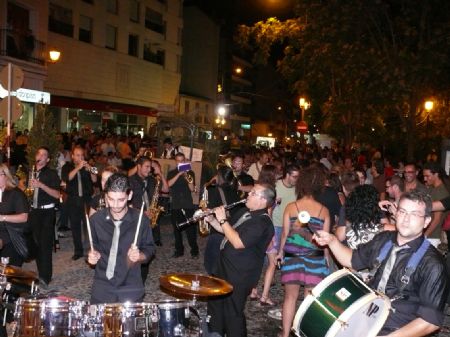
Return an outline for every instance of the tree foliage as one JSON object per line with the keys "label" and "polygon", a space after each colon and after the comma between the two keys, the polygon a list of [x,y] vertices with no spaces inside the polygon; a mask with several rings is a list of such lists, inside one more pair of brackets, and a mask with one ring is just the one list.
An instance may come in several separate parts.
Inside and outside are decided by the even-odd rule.
{"label": "tree foliage", "polygon": [[[332,1],[305,0],[297,2],[296,18],[281,22],[273,18],[257,23],[253,27],[241,26],[238,31],[237,40],[242,46],[255,49],[255,62],[266,62],[274,46],[283,46],[283,52],[278,61],[278,70],[289,82],[293,93],[307,95],[313,104],[321,108],[316,110],[322,118],[321,128],[349,144],[353,141],[371,141],[379,144],[394,133],[398,138],[393,140],[397,145],[401,139],[407,144],[408,158],[412,157],[415,143],[421,127],[420,121],[423,116],[422,102],[431,97],[437,100],[446,100],[449,94],[450,46],[450,2],[443,0],[412,0]],[[440,130],[433,129],[434,136]]]}
{"label": "tree foliage", "polygon": [[30,163],[30,167],[35,161],[35,155],[38,148],[42,146],[49,148],[51,157],[52,157],[51,164],[54,167],[56,163],[56,156],[58,149],[58,142],[56,136],[57,130],[54,117],[51,113],[46,110],[46,105],[40,104],[36,104],[36,113],[33,125],[30,131],[27,149],[27,155],[28,163]]}

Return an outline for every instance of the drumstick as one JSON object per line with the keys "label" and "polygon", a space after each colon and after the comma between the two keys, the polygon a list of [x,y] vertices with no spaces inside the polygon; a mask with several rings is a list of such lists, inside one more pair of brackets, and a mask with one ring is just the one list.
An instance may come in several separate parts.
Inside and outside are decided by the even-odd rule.
{"label": "drumstick", "polygon": [[133,244],[133,245],[135,248],[137,244],[137,240],[141,223],[142,219],[143,212],[144,206],[144,202],[143,200],[139,215],[137,227]]}
{"label": "drumstick", "polygon": [[91,230],[89,217],[87,213],[85,213],[86,218],[87,228],[89,240],[91,251],[93,251],[94,250],[92,236]]}

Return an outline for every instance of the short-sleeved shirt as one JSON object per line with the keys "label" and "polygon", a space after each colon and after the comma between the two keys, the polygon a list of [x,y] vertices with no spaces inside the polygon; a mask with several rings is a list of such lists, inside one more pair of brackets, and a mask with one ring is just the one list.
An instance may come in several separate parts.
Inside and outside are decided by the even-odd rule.
{"label": "short-sleeved shirt", "polygon": [[[431,244],[412,275],[409,283],[402,292],[406,297],[391,302],[396,311],[391,311],[384,326],[385,331],[392,331],[401,327],[419,317],[428,322],[437,326],[441,326],[444,318],[444,309],[448,291],[448,276],[442,256]],[[396,244],[397,232],[386,231],[377,235],[368,243],[359,245],[357,249],[353,251],[351,263],[353,268],[357,270],[373,268],[382,246],[389,240]],[[421,245],[425,238],[422,236],[406,244],[410,247],[398,252],[394,267],[386,285],[386,294],[390,299],[397,295],[402,284],[401,280],[406,266],[411,256]],[[379,283],[388,258],[386,258],[381,264],[369,285],[376,290]]]}
{"label": "short-sleeved shirt", "polygon": [[[228,240],[221,252],[218,267],[218,277],[223,278],[234,285],[239,284],[254,286],[259,279],[262,269],[266,250],[274,234],[274,229],[272,221],[267,214],[267,208],[250,212],[251,217],[240,225],[236,230],[245,248],[236,250]],[[231,220],[231,224],[236,223],[240,216],[248,209],[243,209],[236,217]]]}
{"label": "short-sleeved shirt", "polygon": [[283,227],[283,217],[284,211],[287,205],[288,204],[295,201],[297,199],[296,197],[295,186],[290,187],[286,187],[281,178],[276,183],[275,189],[276,189],[277,198],[281,198],[281,202],[274,208],[272,215],[274,226],[279,227]]}
{"label": "short-sleeved shirt", "polygon": [[[447,189],[444,184],[432,188],[428,190],[429,195],[430,194],[432,201],[438,201],[447,197],[450,195]],[[429,236],[431,238],[440,238],[440,234],[442,229],[442,224],[445,219],[449,213],[449,211],[445,211],[441,219],[441,223],[438,224],[434,230]]]}
{"label": "short-sleeved shirt", "polygon": [[[19,188],[16,187],[11,189],[5,189],[2,194],[0,205],[0,214],[5,215],[18,214],[25,213],[29,213],[29,204],[27,199],[25,195]],[[11,241],[7,230],[5,226],[7,224],[14,226],[26,226],[26,222],[24,223],[18,223],[0,222],[0,239],[2,239],[4,246]]]}
{"label": "short-sleeved shirt", "polygon": [[[56,170],[48,168],[49,167],[45,166],[39,171],[37,171],[37,175],[40,182],[41,182],[47,186],[52,189],[59,190],[60,186],[60,179],[58,175]],[[58,200],[47,193],[42,189],[38,189],[38,206],[42,206],[58,202]]]}
{"label": "short-sleeved shirt", "polygon": [[[184,177],[185,176],[180,176],[174,183],[170,188],[170,192],[172,199],[172,204],[171,209],[193,209],[194,207],[192,193],[189,187],[188,183]],[[168,172],[167,180],[169,180],[176,176],[179,172],[177,168]],[[190,174],[194,174],[191,170]]]}

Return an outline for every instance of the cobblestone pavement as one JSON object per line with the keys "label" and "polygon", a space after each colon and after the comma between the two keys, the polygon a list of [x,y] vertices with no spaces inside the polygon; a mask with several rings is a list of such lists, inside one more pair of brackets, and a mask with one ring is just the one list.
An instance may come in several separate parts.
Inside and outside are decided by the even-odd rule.
{"label": "cobblestone pavement", "polygon": [[[191,258],[187,241],[184,235],[185,252],[184,256],[177,258],[172,258],[173,248],[172,228],[167,217],[162,219],[162,247],[157,247],[156,258],[151,262],[149,275],[146,282],[146,291],[145,302],[154,302],[174,298],[162,291],[159,286],[159,277],[164,274],[181,272],[205,274],[203,266],[203,251],[206,244],[206,238],[198,238],[201,253],[199,258],[195,259]],[[53,263],[54,275],[47,292],[54,292],[80,300],[89,301],[92,280],[94,272],[82,259],[75,261],[70,260],[73,253],[72,240],[69,232],[63,232],[66,237],[60,239],[60,249],[53,256]],[[268,317],[267,313],[270,307],[261,307],[258,301],[248,301],[246,309],[248,337],[276,337],[282,322]],[[279,274],[277,272],[274,284],[270,291],[270,297],[279,307],[282,302],[283,290],[280,284]],[[450,336],[450,317],[446,316],[446,321],[438,336]],[[31,262],[24,265],[23,269],[36,271],[35,263]],[[259,294],[262,290],[262,278],[258,286]],[[205,307],[205,302],[199,302],[198,307]]]}

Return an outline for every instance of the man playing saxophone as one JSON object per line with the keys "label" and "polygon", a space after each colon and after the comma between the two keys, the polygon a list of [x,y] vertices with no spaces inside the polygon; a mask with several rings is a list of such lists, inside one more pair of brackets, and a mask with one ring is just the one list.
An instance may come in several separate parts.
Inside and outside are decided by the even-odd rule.
{"label": "man playing saxophone", "polygon": [[[155,225],[152,229],[155,245],[162,246],[160,231],[160,227],[158,223],[158,219],[152,219],[151,216],[158,217],[158,197],[161,192],[169,192],[167,181],[161,172],[161,168],[158,162],[152,160],[146,156],[140,156],[136,163],[136,173],[129,177],[130,185],[133,195],[131,201],[132,206],[135,208],[140,209],[144,201],[144,209],[146,214]],[[141,264],[141,269],[143,281],[145,282],[148,272],[149,264]]]}

